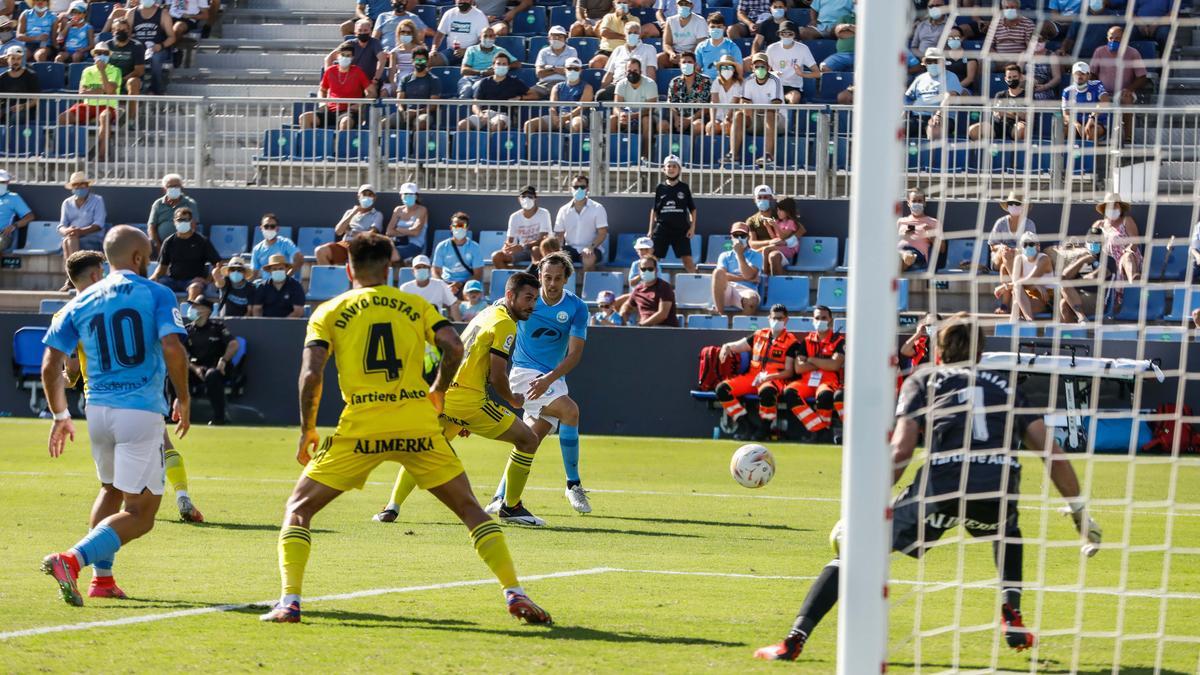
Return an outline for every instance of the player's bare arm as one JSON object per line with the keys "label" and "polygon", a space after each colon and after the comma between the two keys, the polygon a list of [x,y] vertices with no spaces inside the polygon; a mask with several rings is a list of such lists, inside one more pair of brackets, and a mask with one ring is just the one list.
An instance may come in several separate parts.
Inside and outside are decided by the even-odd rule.
{"label": "player's bare arm", "polygon": [[190,393],[188,381],[188,368],[189,360],[187,352],[177,334],[171,334],[162,338],[162,347],[163,355],[167,368],[167,372],[176,395],[175,401],[173,405],[172,418],[176,423],[176,436],[183,439],[190,427]]}
{"label": "player's bare arm", "polygon": [[298,388],[300,400],[301,434],[296,459],[302,465],[307,465],[319,442],[319,435],[316,429],[316,422],[323,385],[323,376],[325,364],[328,357],[328,347],[318,344],[309,344],[304,347]]}
{"label": "player's bare arm", "polygon": [[45,391],[49,409],[54,416],[54,422],[49,436],[48,447],[50,456],[56,458],[62,454],[67,440],[74,441],[75,430],[69,413],[64,380],[62,373],[67,358],[66,354],[52,347],[47,347],[44,353],[41,374],[43,387]]}

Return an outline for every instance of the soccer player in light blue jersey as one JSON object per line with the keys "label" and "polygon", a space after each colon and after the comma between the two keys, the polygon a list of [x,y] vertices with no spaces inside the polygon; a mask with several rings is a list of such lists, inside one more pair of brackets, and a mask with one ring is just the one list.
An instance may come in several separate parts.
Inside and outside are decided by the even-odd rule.
{"label": "soccer player in light blue jersey", "polygon": [[[556,252],[541,259],[538,269],[541,292],[535,308],[529,318],[519,323],[510,379],[513,391],[524,395],[525,420],[541,441],[557,427],[566,478],[566,498],[578,513],[591,513],[591,508],[579,476],[579,406],[569,397],[566,377],[581,361],[585,344],[589,314],[585,302],[564,288],[574,269],[567,254]],[[486,510],[496,514],[504,503],[515,504],[521,500],[521,495],[506,494],[506,483],[502,479],[496,494]]]}
{"label": "soccer player in light blue jersey", "polygon": [[121,546],[151,531],[164,488],[163,416],[168,412],[162,390],[168,373],[177,395],[173,412],[177,436],[182,438],[190,426],[190,398],[187,383],[187,355],[179,336],[186,334],[173,292],[144,278],[152,250],[148,236],[133,227],[119,226],[109,231],[104,240],[105,253],[112,270],[109,276],[87,288],[55,316],[43,342],[47,345],[42,366],[42,381],[54,420],[48,444],[51,457],[59,457],[75,431],[67,405],[63,369],[68,355],[79,349],[84,356],[88,384],[87,417],[93,457],[101,484],[117,489],[125,508],[101,521],[69,551],[48,555],[42,562],[43,571],[54,578],[66,603],[79,606],[84,604],[76,583],[81,567],[92,565],[110,570],[113,557]]}

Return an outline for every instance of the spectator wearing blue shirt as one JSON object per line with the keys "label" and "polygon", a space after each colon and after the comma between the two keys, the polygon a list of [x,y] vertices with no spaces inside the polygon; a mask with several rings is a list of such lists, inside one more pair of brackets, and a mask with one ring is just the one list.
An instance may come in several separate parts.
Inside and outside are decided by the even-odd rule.
{"label": "spectator wearing blue shirt", "polygon": [[520,80],[510,75],[510,60],[507,53],[496,54],[492,75],[479,81],[476,85],[473,98],[477,101],[472,106],[472,114],[465,119],[460,120],[457,127],[459,131],[483,128],[493,131],[505,131],[511,127],[510,107],[502,105],[492,107],[481,105],[483,101],[500,102],[516,100],[534,100],[540,97]]}
{"label": "spectator wearing blue shirt", "polygon": [[407,10],[407,0],[393,0],[392,5],[392,11],[378,15],[374,20],[374,28],[373,37],[380,40],[386,50],[392,50],[397,44],[397,32],[400,22],[407,20],[412,21],[416,29],[416,34],[413,38],[418,42],[423,43],[426,37],[433,37],[434,32],[418,15]]}
{"label": "spectator wearing blue shirt", "polygon": [[505,49],[495,45],[496,32],[492,27],[488,27],[482,32],[479,43],[471,46],[466,49],[460,68],[461,78],[458,85],[459,98],[471,98],[471,92],[476,83],[483,79],[494,75],[493,63],[497,55],[502,54],[508,58],[508,64],[510,71],[520,67],[520,62],[516,59]]}
{"label": "spectator wearing blue shirt", "polygon": [[823,39],[833,37],[834,29],[844,16],[855,13],[855,0],[812,0],[810,7],[811,25],[801,29],[799,38],[803,40]]}
{"label": "spectator wearing blue shirt", "polygon": [[1085,62],[1081,61],[1074,64],[1072,71],[1072,83],[1062,92],[1062,104],[1064,122],[1073,124],[1076,136],[1094,142],[1106,136],[1109,115],[1100,113],[1097,109],[1111,101],[1111,95],[1106,91],[1102,82],[1098,80],[1091,80],[1090,66]]}
{"label": "spectator wearing blue shirt", "polygon": [[483,267],[486,263],[479,244],[470,237],[469,215],[461,211],[455,213],[451,219],[451,238],[438,243],[435,247],[432,262],[434,276],[448,282],[455,295],[460,296],[465,283],[471,279],[482,280]]}
{"label": "spectator wearing blue shirt", "polygon": [[475,318],[478,314],[488,307],[488,303],[483,293],[483,284],[478,280],[472,279],[465,284],[463,292],[465,299],[459,302],[458,306],[459,320],[464,322],[468,322]]}
{"label": "spectator wearing blue shirt", "polygon": [[737,69],[740,76],[742,69],[742,63],[744,56],[737,44],[725,36],[725,18],[720,12],[714,12],[708,17],[709,39],[699,42],[694,49],[697,64],[702,73],[714,81],[718,77],[716,63],[726,54],[738,64]]}
{"label": "spectator wearing blue shirt", "polygon": [[605,290],[598,293],[596,301],[598,305],[599,310],[593,314],[590,321],[590,325],[595,326],[624,326],[625,322],[622,316],[615,311],[614,304],[616,301],[615,294],[611,291]]}
{"label": "spectator wearing blue shirt", "polygon": [[[77,171],[72,174],[65,186],[73,194],[62,202],[58,232],[62,237],[63,259],[80,250],[102,251],[107,214],[103,198],[91,190],[94,182],[84,171]],[[70,289],[69,279],[62,289],[65,291]]]}
{"label": "spectator wearing blue shirt", "polygon": [[387,64],[388,56],[383,44],[380,40],[373,37],[373,21],[366,19],[361,19],[354,24],[354,39],[346,41],[327,54],[324,65],[328,69],[336,64],[342,51],[349,47],[351,52],[351,65],[356,66],[364,72],[370,80],[370,84],[378,91],[379,86],[382,76]]}
{"label": "spectator wearing blue shirt", "polygon": [[281,255],[292,261],[293,276],[300,277],[304,260],[303,254],[292,240],[279,234],[279,224],[276,215],[272,213],[265,213],[261,219],[260,228],[262,235],[262,240],[253,247],[250,260],[250,267],[252,275],[263,269],[272,255]]}
{"label": "spectator wearing blue shirt", "polygon": [[1136,35],[1142,39],[1154,40],[1158,45],[1161,51],[1164,47],[1170,32],[1172,13],[1176,0],[1135,0],[1134,11],[1134,16],[1143,20],[1157,18],[1165,18],[1169,20],[1158,22],[1137,23],[1135,27]]}
{"label": "spectator wearing blue shirt", "polygon": [[952,134],[954,122],[952,117],[944,117],[941,107],[947,104],[951,97],[962,95],[964,91],[957,76],[945,68],[942,50],[933,46],[925,51],[924,58],[925,72],[915,78],[905,93],[905,103],[925,108],[908,111],[908,138],[917,138],[924,132],[928,140],[938,140],[943,136],[943,126],[949,126]]}
{"label": "spectator wearing blue shirt", "polygon": [[0,169],[0,251],[6,251],[17,239],[17,230],[26,226],[34,219],[34,214],[20,195],[9,191],[9,186],[12,180],[11,174],[7,170]]}
{"label": "spectator wearing blue shirt", "polygon": [[373,24],[377,19],[393,10],[396,5],[400,5],[403,10],[406,4],[405,0],[354,0],[355,8],[354,17],[341,24],[341,34],[346,37],[354,34],[357,22],[368,21]]}
{"label": "spectator wearing blue shirt", "polygon": [[731,226],[731,249],[720,254],[712,276],[713,307],[711,312],[721,316],[726,308],[736,309],[747,315],[754,315],[761,303],[758,286],[764,262],[762,254],[749,246],[749,229],[746,223],[738,221]]}
{"label": "spectator wearing blue shirt", "polygon": [[303,316],[306,297],[302,285],[290,273],[288,261],[283,255],[275,254],[270,257],[263,269],[264,276],[255,282],[255,290],[249,309],[249,316],[256,317],[291,318]]}

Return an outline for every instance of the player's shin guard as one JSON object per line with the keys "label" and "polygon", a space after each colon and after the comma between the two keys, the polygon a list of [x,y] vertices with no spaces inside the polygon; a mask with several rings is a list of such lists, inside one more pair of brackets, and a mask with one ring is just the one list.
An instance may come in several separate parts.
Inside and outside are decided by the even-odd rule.
{"label": "player's shin guard", "polygon": [[418,486],[415,480],[407,470],[401,467],[395,482],[388,506],[389,509],[397,510]]}
{"label": "player's shin guard", "polygon": [[503,533],[497,523],[490,519],[478,525],[469,532],[475,549],[480,558],[486,563],[505,589],[514,588],[519,586],[514,564]]}
{"label": "player's shin guard", "polygon": [[532,465],[534,455],[521,452],[515,448],[511,450],[505,473],[505,480],[506,484],[504,502],[506,506],[512,507],[520,502]]}
{"label": "player's shin guard", "polygon": [[166,449],[163,455],[166,479],[176,494],[183,493],[187,494],[188,486],[188,479],[183,459],[181,455],[175,450],[171,449]]}
{"label": "player's shin guard", "polygon": [[300,596],[304,573],[311,548],[311,534],[308,528],[300,526],[284,526],[280,532],[278,544],[278,552],[282,586],[282,593],[285,597],[291,595]]}
{"label": "player's shin guard", "polygon": [[578,427],[564,424],[559,425],[559,442],[568,488],[581,482],[579,474],[579,458],[580,452]]}
{"label": "player's shin guard", "polygon": [[839,560],[835,559],[826,565],[809,591],[801,607],[798,615],[789,634],[789,638],[801,635],[806,639],[822,619],[834,606],[838,599]]}
{"label": "player's shin guard", "polygon": [[[122,544],[115,530],[103,523],[95,527],[70,550],[80,566],[94,565],[102,561],[112,561]],[[111,562],[107,563],[111,570]]]}

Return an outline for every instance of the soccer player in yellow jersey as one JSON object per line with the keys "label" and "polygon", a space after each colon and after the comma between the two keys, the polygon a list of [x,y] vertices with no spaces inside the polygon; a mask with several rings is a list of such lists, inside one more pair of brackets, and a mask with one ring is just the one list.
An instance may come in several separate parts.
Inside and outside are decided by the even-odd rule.
{"label": "soccer player in yellow jersey", "polygon": [[[398,461],[412,474],[417,484],[433,494],[455,513],[469,530],[476,551],[500,581],[510,614],[529,623],[551,623],[550,615],[530,600],[519,584],[512,559],[500,527],[485,514],[471,490],[469,480],[443,433],[437,417],[443,397],[462,359],[463,346],[453,327],[424,298],[399,291],[387,284],[393,247],[389,239],[374,232],[357,235],[349,244],[349,273],[354,288],[321,305],[309,320],[299,380],[301,428],[297,459],[305,468],[287,503],[278,546],[283,589],[279,603],[260,619],[275,622],[299,622],[301,585],[311,546],[311,523],[314,515],[346,490],[361,489],[371,471],[384,461]],[[344,407],[333,435],[322,440],[315,429],[326,361],[331,354],[335,357]],[[425,344],[437,345],[443,360],[431,388],[422,378]]]}
{"label": "soccer player in yellow jersey", "polygon": [[[445,397],[441,420],[448,441],[464,431],[513,445],[505,477],[507,482],[518,487],[514,494],[520,495],[527,480],[539,440],[532,430],[511,410],[490,400],[487,391],[489,383],[499,397],[516,409],[522,408],[524,396],[511,392],[507,367],[516,339],[516,321],[524,321],[529,317],[537,301],[540,283],[534,275],[519,271],[507,280],[504,299],[486,308],[469,323],[463,334],[465,356]],[[400,506],[417,486],[413,476],[403,467],[397,477],[390,503],[374,519],[380,522],[395,522]],[[546,522],[530,513],[519,500],[515,505],[502,507],[498,515],[502,522],[538,526],[543,526]]]}

